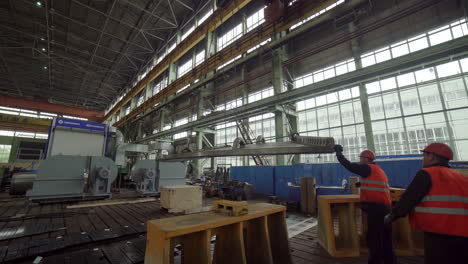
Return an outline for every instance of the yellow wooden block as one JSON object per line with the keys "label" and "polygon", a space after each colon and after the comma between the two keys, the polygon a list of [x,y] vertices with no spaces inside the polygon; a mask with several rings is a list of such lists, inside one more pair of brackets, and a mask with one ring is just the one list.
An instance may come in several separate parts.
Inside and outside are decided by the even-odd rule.
{"label": "yellow wooden block", "polygon": [[[318,223],[317,238],[320,245],[333,257],[354,257],[359,256],[360,252],[359,247],[359,236],[357,232],[356,219],[355,213],[356,209],[356,203],[359,203],[359,195],[324,195],[318,197]],[[338,218],[338,233],[336,236],[334,229],[334,218]]]}
{"label": "yellow wooden block", "polygon": [[221,200],[217,200],[213,202],[213,208],[216,212],[225,213],[226,213],[231,216],[237,216],[244,215],[248,213],[248,205],[246,201],[239,201]]}
{"label": "yellow wooden block", "polygon": [[390,194],[391,200],[395,202],[400,200],[401,195],[405,192],[406,189],[398,188],[391,187],[390,190]]}

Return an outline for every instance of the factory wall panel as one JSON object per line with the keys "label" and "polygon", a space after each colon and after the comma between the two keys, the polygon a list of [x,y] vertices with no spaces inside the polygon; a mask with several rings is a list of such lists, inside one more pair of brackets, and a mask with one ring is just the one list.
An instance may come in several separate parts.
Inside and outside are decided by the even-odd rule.
{"label": "factory wall panel", "polygon": [[[316,178],[317,194],[340,194],[349,193],[349,189],[339,189],[341,188],[331,189],[325,187],[342,187],[344,183],[349,184],[349,177],[353,176],[357,176],[347,170],[338,163],[324,163],[322,164],[297,164],[289,166],[248,166],[232,167],[231,172],[231,179],[243,181],[250,183],[254,185],[254,192],[265,195],[274,195],[280,197],[287,198],[289,194],[288,182],[294,185],[300,185],[300,178],[307,177],[312,177]],[[377,162],[388,175],[390,187],[407,188],[416,174],[421,168],[421,160],[417,159],[409,159],[407,160],[386,160]]]}

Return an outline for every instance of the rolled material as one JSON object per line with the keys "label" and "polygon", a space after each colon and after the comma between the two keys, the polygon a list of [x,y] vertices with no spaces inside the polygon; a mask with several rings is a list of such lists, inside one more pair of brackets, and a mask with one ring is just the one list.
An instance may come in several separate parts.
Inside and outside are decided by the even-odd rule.
{"label": "rolled material", "polygon": [[10,191],[9,194],[12,195],[25,195],[27,190],[32,189],[33,184],[34,180],[36,177],[36,173],[32,172],[21,172],[13,174],[10,187]]}

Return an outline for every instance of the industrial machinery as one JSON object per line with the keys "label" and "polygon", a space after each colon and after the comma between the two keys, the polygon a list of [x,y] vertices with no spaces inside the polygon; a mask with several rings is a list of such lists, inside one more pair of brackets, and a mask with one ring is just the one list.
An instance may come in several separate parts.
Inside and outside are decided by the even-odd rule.
{"label": "industrial machinery", "polygon": [[142,195],[153,195],[157,193],[157,187],[158,181],[156,169],[156,161],[152,160],[138,160],[133,167],[131,173],[131,178],[136,184],[136,191]]}
{"label": "industrial machinery", "polygon": [[101,198],[106,198],[111,196],[110,190],[111,184],[115,179],[117,175],[117,168],[114,162],[110,159],[105,157],[87,156],[57,155],[49,158],[43,161],[37,172],[37,175],[34,181],[32,190],[27,192],[27,197],[31,200],[35,201],[49,199],[76,199],[81,200]]}
{"label": "industrial machinery", "polygon": [[143,195],[151,195],[159,193],[160,187],[168,186],[185,185],[185,181],[186,169],[184,163],[180,162],[162,162],[155,160],[138,160],[134,166],[131,173],[132,180],[136,182],[137,186],[137,192]]}
{"label": "industrial machinery", "polygon": [[36,170],[32,170],[30,171],[23,171],[15,173],[13,175],[11,179],[10,187],[9,192],[10,195],[22,195],[26,194],[27,190],[30,190],[32,187],[34,179],[36,178],[37,172]]}
{"label": "industrial machinery", "polygon": [[201,158],[232,156],[278,155],[289,154],[302,154],[325,153],[333,153],[334,151],[333,147],[335,146],[334,138],[330,137],[299,136],[296,132],[290,136],[291,142],[266,142],[262,140],[257,140],[255,144],[246,144],[242,138],[236,138],[231,147],[226,147],[206,149],[191,152],[190,151],[179,153],[169,154],[161,157],[161,160],[171,161],[178,160],[187,160]]}

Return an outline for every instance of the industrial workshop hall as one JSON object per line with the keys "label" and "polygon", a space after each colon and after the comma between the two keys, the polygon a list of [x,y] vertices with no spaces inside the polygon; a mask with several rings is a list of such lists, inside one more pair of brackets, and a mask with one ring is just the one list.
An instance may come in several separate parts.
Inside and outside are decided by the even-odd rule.
{"label": "industrial workshop hall", "polygon": [[0,264],[367,264],[468,264],[468,0],[0,0]]}

